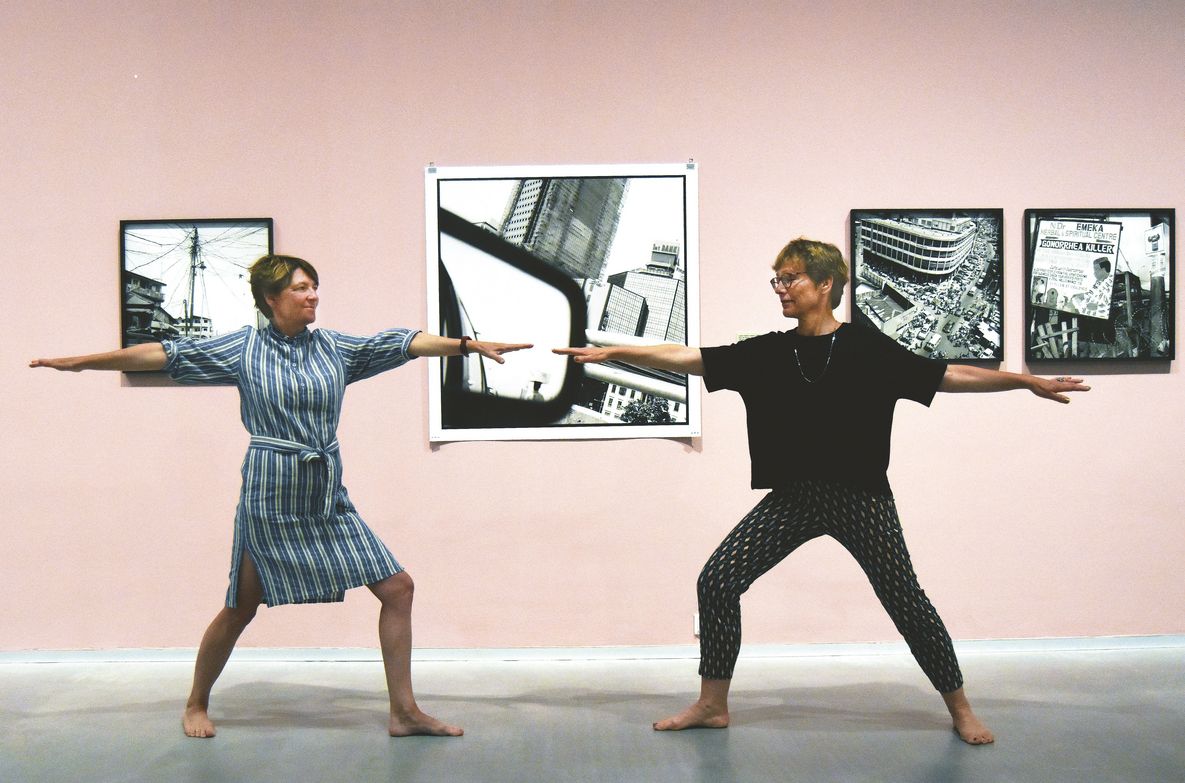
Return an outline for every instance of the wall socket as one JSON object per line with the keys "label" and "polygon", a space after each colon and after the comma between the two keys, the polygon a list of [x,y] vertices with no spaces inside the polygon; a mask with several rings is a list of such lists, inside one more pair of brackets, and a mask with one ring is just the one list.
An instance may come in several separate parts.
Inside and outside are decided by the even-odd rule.
{"label": "wall socket", "polygon": [[698,639],[700,635],[700,622],[699,613],[693,613],[693,636]]}

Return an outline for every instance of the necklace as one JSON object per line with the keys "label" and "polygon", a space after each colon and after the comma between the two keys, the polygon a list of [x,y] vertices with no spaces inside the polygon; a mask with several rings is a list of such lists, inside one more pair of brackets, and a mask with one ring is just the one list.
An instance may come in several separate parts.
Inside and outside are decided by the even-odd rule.
{"label": "necklace", "polygon": [[797,367],[802,378],[807,384],[812,384],[822,379],[829,367],[830,362],[838,329],[831,333],[831,339],[829,345],[829,349],[825,365],[819,376],[813,379],[808,378],[803,371],[802,365],[798,355],[797,346],[794,346],[793,351]]}

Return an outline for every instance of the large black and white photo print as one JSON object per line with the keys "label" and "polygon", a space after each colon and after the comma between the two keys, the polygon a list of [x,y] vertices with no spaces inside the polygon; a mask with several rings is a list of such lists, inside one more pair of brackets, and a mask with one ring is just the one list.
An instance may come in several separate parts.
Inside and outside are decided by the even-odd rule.
{"label": "large black and white photo print", "polygon": [[699,436],[699,385],[685,375],[617,363],[578,365],[550,349],[572,345],[698,344],[697,168],[693,163],[607,166],[428,167],[426,174],[426,198],[429,325],[447,336],[506,342],[530,342],[535,348],[507,355],[505,365],[475,355],[432,361],[429,372],[430,440],[561,439]]}
{"label": "large black and white photo print", "polygon": [[272,220],[268,218],[249,219],[129,220],[120,222],[121,274],[121,347],[182,337],[202,338],[221,335],[248,325],[259,326],[263,317],[255,308],[248,277],[249,265],[261,256],[272,252]]}
{"label": "large black and white photo print", "polygon": [[1003,361],[1003,302],[1002,279],[1003,253],[1003,217],[1001,209],[902,209],[896,210],[852,210],[850,214],[853,318],[874,327],[917,355],[950,360],[996,362]]}
{"label": "large black and white photo print", "polygon": [[1174,209],[1029,209],[1025,211],[1025,236],[1027,283],[1026,310],[1026,360],[1169,360],[1175,356],[1174,306],[1174,251],[1172,241],[1175,219]]}

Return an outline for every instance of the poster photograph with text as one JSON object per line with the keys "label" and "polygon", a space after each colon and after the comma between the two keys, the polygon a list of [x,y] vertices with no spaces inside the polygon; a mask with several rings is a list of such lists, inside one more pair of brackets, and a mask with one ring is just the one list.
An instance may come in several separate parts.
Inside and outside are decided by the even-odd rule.
{"label": "poster photograph with text", "polygon": [[1173,359],[1175,349],[1174,328],[1173,233],[1175,210],[1169,209],[1053,210],[1031,209],[1025,211],[1025,235],[1027,282],[1026,311],[1027,334],[1026,359],[1101,360]]}

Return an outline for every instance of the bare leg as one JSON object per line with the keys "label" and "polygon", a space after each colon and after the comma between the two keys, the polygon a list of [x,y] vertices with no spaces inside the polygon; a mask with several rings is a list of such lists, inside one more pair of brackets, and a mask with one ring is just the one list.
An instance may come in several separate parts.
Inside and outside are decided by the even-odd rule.
{"label": "bare leg", "polygon": [[701,678],[701,694],[697,701],[681,713],[654,723],[653,728],[659,731],[672,731],[693,728],[726,728],[729,724],[729,717],[727,701],[731,680]]}
{"label": "bare leg", "polygon": [[965,695],[962,687],[956,690],[942,695],[954,722],[954,729],[962,740],[972,745],[989,744],[994,742],[994,735],[979,719],[974,713]]}
{"label": "bare leg", "polygon": [[240,635],[253,618],[262,599],[262,587],[251,557],[244,550],[240,567],[236,609],[223,608],[209,625],[201,641],[196,660],[192,689],[183,716],[183,730],[188,737],[207,738],[215,736],[215,727],[208,715],[210,693],[215,682],[222,671]]}
{"label": "bare leg", "polygon": [[429,735],[438,736],[461,736],[464,732],[461,728],[445,724],[421,711],[416,703],[412,689],[410,665],[412,644],[411,617],[414,584],[407,572],[402,572],[368,586],[382,604],[379,617],[379,636],[390,700],[389,735],[394,736]]}

